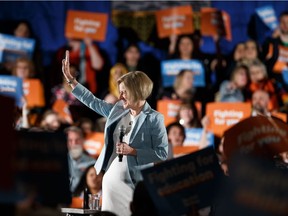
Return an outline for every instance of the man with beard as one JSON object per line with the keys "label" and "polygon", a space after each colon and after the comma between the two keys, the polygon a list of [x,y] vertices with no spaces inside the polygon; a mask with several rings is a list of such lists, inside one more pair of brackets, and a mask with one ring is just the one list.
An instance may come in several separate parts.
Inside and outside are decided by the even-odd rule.
{"label": "man with beard", "polygon": [[269,100],[269,96],[268,92],[267,92],[263,90],[257,90],[253,93],[252,98],[252,116],[262,115],[271,117],[271,114],[268,109]]}
{"label": "man with beard", "polygon": [[281,83],[286,90],[287,92],[288,88],[283,79],[282,75],[282,71],[286,69],[287,71],[288,67],[288,11],[285,11],[281,13],[280,18],[279,28],[277,28],[274,32],[272,36],[272,38],[267,39],[263,46],[263,52],[265,60],[266,65],[269,73],[269,77],[275,79]]}
{"label": "man with beard", "polygon": [[68,162],[70,178],[70,189],[73,193],[80,180],[87,167],[93,164],[95,164],[95,159],[87,155],[84,151],[83,147],[84,141],[84,137],[83,133],[81,129],[75,126],[72,126],[66,129],[65,130],[67,136],[68,158]]}

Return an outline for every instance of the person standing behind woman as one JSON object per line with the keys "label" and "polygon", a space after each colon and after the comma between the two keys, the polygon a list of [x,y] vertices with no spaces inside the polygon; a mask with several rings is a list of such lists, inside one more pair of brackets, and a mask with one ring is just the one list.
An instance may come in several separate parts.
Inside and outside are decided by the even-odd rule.
{"label": "person standing behind woman", "polygon": [[[131,215],[129,206],[132,198],[136,183],[142,180],[140,169],[149,166],[153,166],[153,163],[159,162],[167,159],[168,151],[168,142],[163,115],[152,109],[149,105],[146,100],[151,93],[153,87],[153,83],[145,73],[138,71],[127,73],[118,79],[118,83],[120,95],[119,100],[115,105],[106,102],[97,98],[83,86],[76,81],[69,71],[69,51],[66,51],[66,58],[62,62],[62,71],[67,81],[73,89],[72,92],[80,101],[101,115],[107,117],[107,121],[104,132],[105,136],[105,143],[95,165],[97,174],[103,171],[105,172],[102,187],[103,197],[102,210],[107,211],[111,211],[122,216]],[[120,143],[119,136],[120,132],[119,129],[122,125],[126,126],[124,139]],[[117,154],[123,155],[123,162],[118,161]]]}

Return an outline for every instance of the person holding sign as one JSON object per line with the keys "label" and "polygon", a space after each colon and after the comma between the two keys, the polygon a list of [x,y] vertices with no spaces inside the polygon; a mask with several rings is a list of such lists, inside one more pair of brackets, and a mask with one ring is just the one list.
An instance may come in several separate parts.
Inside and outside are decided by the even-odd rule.
{"label": "person holding sign", "polygon": [[279,108],[281,104],[281,95],[284,91],[284,89],[280,88],[279,89],[279,85],[276,80],[269,79],[268,75],[267,70],[264,64],[258,60],[254,60],[256,61],[252,61],[251,65],[249,67],[249,74],[251,82],[249,86],[249,89],[252,94],[256,91],[259,90],[267,91],[269,94],[269,110],[273,111],[277,111]]}
{"label": "person holding sign", "polygon": [[104,65],[104,61],[102,56],[97,46],[93,42],[91,38],[86,38],[82,40],[69,38],[67,46],[61,48],[56,54],[57,58],[57,62],[60,63],[65,53],[65,50],[69,49],[71,57],[71,63],[75,65],[79,70],[80,74],[79,75],[79,82],[87,87],[91,91],[94,93],[98,92],[97,86],[96,73],[100,71]]}
{"label": "person holding sign", "polygon": [[184,69],[183,68],[176,76],[175,80],[173,84],[173,88],[169,87],[164,88],[163,90],[159,92],[158,98],[161,99],[171,99],[175,100],[179,99],[184,102],[191,101],[191,100],[196,98],[196,96],[198,97],[196,89],[193,85],[194,79],[193,71]]}
{"label": "person holding sign", "polygon": [[284,11],[280,14],[279,23],[279,27],[275,29],[275,30],[271,38],[267,38],[264,43],[262,48],[263,50],[263,55],[265,58],[265,63],[267,66],[268,72],[270,72],[269,77],[272,78],[276,79],[278,81],[282,84],[286,91],[288,91],[288,86],[285,82],[282,75],[283,71],[287,70],[287,65],[288,61],[287,54],[286,55],[288,48],[288,11]]}
{"label": "person holding sign", "polygon": [[145,99],[152,93],[153,83],[144,72],[137,71],[128,73],[122,76],[118,80],[118,86],[120,95],[119,100],[115,105],[111,104],[97,98],[74,78],[69,71],[69,51],[66,51],[66,58],[62,62],[62,70],[65,77],[72,89],[72,93],[83,103],[99,114],[106,117],[107,121],[104,132],[105,136],[105,143],[95,165],[97,174],[103,171],[105,172],[102,185],[103,197],[102,210],[107,211],[111,211],[122,216],[131,215],[129,207],[132,198],[136,183],[142,179],[140,169],[149,166],[153,166],[153,164],[167,159],[168,151],[168,141],[163,116],[151,108]]}

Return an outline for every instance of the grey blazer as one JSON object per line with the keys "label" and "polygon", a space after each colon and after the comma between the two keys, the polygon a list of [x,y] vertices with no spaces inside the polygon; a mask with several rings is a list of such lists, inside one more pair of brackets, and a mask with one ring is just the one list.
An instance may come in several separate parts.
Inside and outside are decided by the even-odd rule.
{"label": "grey blazer", "polygon": [[[137,156],[132,156],[128,155],[127,158],[128,167],[131,179],[134,184],[142,179],[140,169],[153,165],[153,163],[166,160],[168,156],[168,142],[166,130],[164,123],[164,118],[162,114],[152,109],[148,103],[146,102],[140,114],[139,118],[132,131],[129,145],[137,151]],[[95,165],[98,174],[101,170],[105,171],[114,148],[113,137],[113,133],[117,124],[121,117],[128,113],[130,109],[124,109],[122,100],[113,105],[108,103],[95,97],[90,91],[80,84],[77,85],[72,92],[78,100],[79,100],[87,106],[99,114],[107,118],[104,132],[105,136],[105,143]]]}

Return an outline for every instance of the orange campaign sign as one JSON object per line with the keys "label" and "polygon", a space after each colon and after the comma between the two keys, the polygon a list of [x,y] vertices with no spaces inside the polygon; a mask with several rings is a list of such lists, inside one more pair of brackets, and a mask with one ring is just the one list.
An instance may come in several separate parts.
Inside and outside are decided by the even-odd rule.
{"label": "orange campaign sign", "polygon": [[100,132],[94,132],[90,134],[85,138],[84,147],[84,148],[87,152],[87,153],[93,157],[97,158],[99,155],[101,151],[104,144],[104,133]]}
{"label": "orange campaign sign", "polygon": [[73,123],[73,119],[69,110],[69,106],[65,101],[61,99],[57,99],[54,103],[52,107],[53,110],[58,113],[59,116],[67,122],[69,123]]}
{"label": "orange campaign sign", "polygon": [[280,119],[285,122],[287,122],[287,114],[286,113],[276,112],[272,112],[271,116],[272,114],[272,116]]}
{"label": "orange campaign sign", "polygon": [[249,103],[232,103],[226,102],[228,103],[220,102],[216,102],[214,103],[208,103],[206,109],[206,115],[208,116],[209,120],[208,130],[213,132],[214,134],[218,136],[222,136],[225,131],[233,125],[237,123],[241,120],[242,120],[251,116],[251,104]]}
{"label": "orange campaign sign", "polygon": [[201,8],[201,31],[202,35],[209,36],[215,36],[219,35],[220,36],[224,36],[227,40],[231,41],[232,40],[231,27],[230,17],[228,13],[224,11],[221,11],[215,8]]}
{"label": "orange campaign sign", "polygon": [[27,104],[28,107],[43,107],[45,106],[44,93],[43,85],[39,79],[27,79],[23,80],[23,90]]}
{"label": "orange campaign sign", "polygon": [[165,126],[166,126],[171,123],[176,121],[177,120],[177,116],[180,108],[181,102],[180,100],[158,100],[157,103],[157,111],[158,111],[164,115],[164,120]]}
{"label": "orange campaign sign", "polygon": [[282,121],[278,119],[273,118],[264,116],[257,116],[248,118],[240,122],[232,127],[224,133],[224,142],[223,146],[225,155],[228,159],[236,153],[247,154],[251,154],[265,157],[272,158],[280,153],[288,151],[288,125]]}
{"label": "orange campaign sign", "polygon": [[189,154],[194,152],[199,151],[199,147],[197,146],[177,146],[173,147],[173,155],[175,158],[178,157]]}
{"label": "orange campaign sign", "polygon": [[193,33],[194,30],[192,13],[192,7],[189,5],[185,6],[180,6],[167,9],[161,10],[155,12],[157,28],[159,38],[164,38],[174,34],[176,35]]}
{"label": "orange campaign sign", "polygon": [[65,35],[68,38],[79,39],[83,39],[88,37],[94,40],[99,41],[105,41],[107,29],[108,15],[104,13],[94,13],[90,12],[80,11],[69,10],[67,14],[66,24]]}

